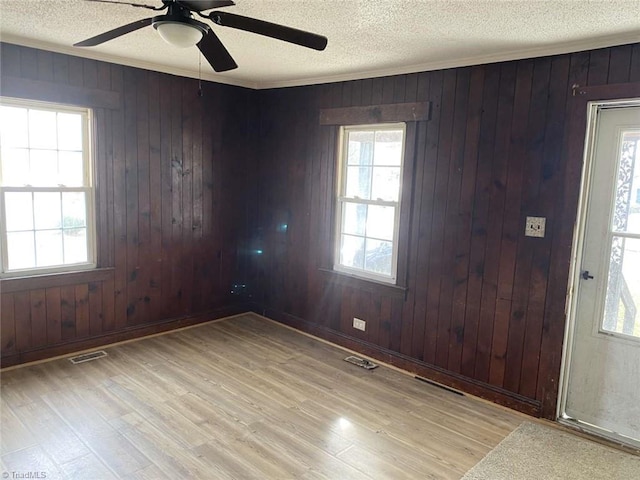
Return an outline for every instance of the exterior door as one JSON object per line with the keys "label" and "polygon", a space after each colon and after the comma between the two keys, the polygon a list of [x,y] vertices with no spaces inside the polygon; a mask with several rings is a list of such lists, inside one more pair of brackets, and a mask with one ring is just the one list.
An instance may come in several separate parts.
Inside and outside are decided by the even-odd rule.
{"label": "exterior door", "polygon": [[584,174],[581,213],[576,253],[573,304],[571,310],[566,375],[560,421],[576,423],[582,428],[634,446],[640,446],[640,101],[590,105],[590,131],[587,136],[587,161]]}

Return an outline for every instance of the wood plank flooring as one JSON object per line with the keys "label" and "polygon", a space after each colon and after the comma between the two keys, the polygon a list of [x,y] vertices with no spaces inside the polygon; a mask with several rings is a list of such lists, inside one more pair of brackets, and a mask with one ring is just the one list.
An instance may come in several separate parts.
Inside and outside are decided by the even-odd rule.
{"label": "wood plank flooring", "polygon": [[246,315],[109,348],[107,357],[75,366],[65,358],[1,373],[2,470],[12,479],[25,472],[45,472],[47,479],[306,479],[458,479],[526,418],[520,414],[471,398],[451,393],[384,366],[370,372],[343,361],[347,352],[252,314]]}

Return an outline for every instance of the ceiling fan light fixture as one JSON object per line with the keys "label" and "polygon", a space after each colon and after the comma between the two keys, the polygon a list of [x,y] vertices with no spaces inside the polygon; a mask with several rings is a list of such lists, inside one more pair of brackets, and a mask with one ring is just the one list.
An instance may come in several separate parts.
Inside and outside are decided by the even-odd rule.
{"label": "ceiling fan light fixture", "polygon": [[151,25],[167,43],[173,46],[185,48],[196,46],[215,72],[225,72],[237,68],[238,66],[224,45],[209,25],[194,19],[193,14],[211,21],[217,25],[245,31],[317,50],[324,50],[327,44],[327,37],[289,27],[239,15],[216,11],[206,14],[201,12],[212,9],[236,5],[233,0],[162,0],[162,6],[154,6],[119,0],[87,0],[87,1],[123,4],[159,11],[166,10],[166,14],[143,19],[118,27],[74,44],[74,47],[94,47],[109,41]]}
{"label": "ceiling fan light fixture", "polygon": [[170,15],[164,15],[153,18],[153,26],[157,31],[162,39],[171,45],[181,48],[193,47],[198,44],[207,32],[208,26],[200,22],[186,17]]}

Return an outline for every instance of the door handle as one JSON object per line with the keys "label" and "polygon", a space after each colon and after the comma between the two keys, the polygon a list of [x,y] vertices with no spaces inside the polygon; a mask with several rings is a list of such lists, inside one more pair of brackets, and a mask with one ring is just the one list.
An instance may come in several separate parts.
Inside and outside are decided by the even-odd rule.
{"label": "door handle", "polygon": [[594,277],[591,275],[590,275],[588,270],[586,270],[582,272],[581,277],[585,280],[593,279]]}

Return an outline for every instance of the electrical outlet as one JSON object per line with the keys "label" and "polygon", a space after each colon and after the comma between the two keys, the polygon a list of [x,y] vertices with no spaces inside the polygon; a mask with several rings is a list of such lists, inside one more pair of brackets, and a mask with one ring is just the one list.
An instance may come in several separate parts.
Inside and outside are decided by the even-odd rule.
{"label": "electrical outlet", "polygon": [[363,331],[365,331],[366,327],[366,321],[355,317],[353,319],[353,327],[356,329]]}
{"label": "electrical outlet", "polygon": [[546,217],[529,217],[529,215],[526,219],[525,236],[534,237],[545,237],[545,231]]}

